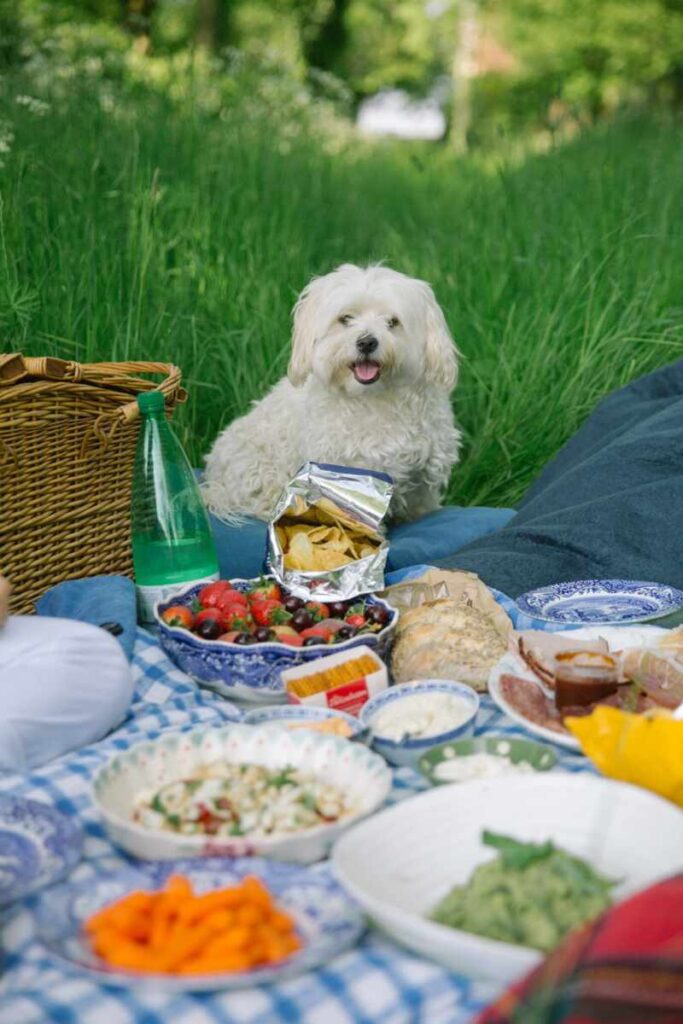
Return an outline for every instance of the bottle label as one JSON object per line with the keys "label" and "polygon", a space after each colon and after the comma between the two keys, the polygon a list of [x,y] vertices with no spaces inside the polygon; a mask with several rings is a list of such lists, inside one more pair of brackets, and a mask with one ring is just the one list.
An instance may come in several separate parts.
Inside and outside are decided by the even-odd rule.
{"label": "bottle label", "polygon": [[138,612],[138,618],[141,623],[155,623],[154,609],[157,602],[165,601],[175,593],[186,590],[200,583],[209,583],[219,579],[219,572],[193,580],[192,579],[177,583],[141,586],[136,585]]}

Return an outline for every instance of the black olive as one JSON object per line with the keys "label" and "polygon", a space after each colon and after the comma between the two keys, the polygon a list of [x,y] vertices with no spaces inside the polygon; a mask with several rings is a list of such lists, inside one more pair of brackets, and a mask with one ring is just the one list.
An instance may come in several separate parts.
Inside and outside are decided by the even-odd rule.
{"label": "black olive", "polygon": [[313,625],[314,619],[310,611],[304,608],[301,608],[294,612],[290,623],[293,628],[300,632],[311,627]]}
{"label": "black olive", "polygon": [[303,646],[306,647],[317,645],[324,644],[325,642],[324,638],[319,636],[310,636],[305,638],[304,637]]}
{"label": "black olive", "polygon": [[196,634],[205,639],[212,640],[218,638],[223,632],[223,628],[220,622],[217,618],[210,618],[206,617],[195,629]]}
{"label": "black olive", "polygon": [[347,624],[338,629],[335,635],[335,640],[344,641],[351,638],[357,634],[358,630],[355,626]]}
{"label": "black olive", "polygon": [[283,605],[286,610],[293,613],[300,609],[304,606],[304,602],[299,598],[293,595],[284,598]]}
{"label": "black olive", "polygon": [[386,625],[390,618],[390,613],[387,609],[380,605],[369,605],[366,610],[365,614],[368,621],[374,623],[381,625]]}
{"label": "black olive", "polygon": [[348,608],[347,602],[339,601],[333,601],[328,606],[330,618],[344,618]]}
{"label": "black olive", "polygon": [[256,643],[256,638],[249,633],[245,632],[240,632],[234,637],[233,642],[239,645],[246,645]]}
{"label": "black olive", "polygon": [[254,632],[253,637],[258,642],[267,642],[276,640],[276,636],[270,628],[266,627],[258,627]]}

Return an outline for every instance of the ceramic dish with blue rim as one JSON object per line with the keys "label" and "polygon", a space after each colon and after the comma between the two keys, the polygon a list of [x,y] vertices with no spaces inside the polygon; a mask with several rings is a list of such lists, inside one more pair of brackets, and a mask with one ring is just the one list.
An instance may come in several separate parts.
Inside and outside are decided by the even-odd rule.
{"label": "ceramic dish with blue rim", "polygon": [[[470,686],[454,681],[434,679],[397,684],[375,695],[361,708],[360,721],[370,730],[371,746],[391,764],[416,768],[422,755],[434,746],[471,735],[480,704],[479,696]],[[388,713],[394,716],[404,714],[405,734],[398,739],[382,733]],[[445,718],[442,727],[433,721],[434,709],[430,710],[427,705],[432,704],[435,696],[452,704],[450,711],[445,707],[439,714],[452,716],[453,724],[446,728]],[[391,729],[395,733],[395,721]]]}
{"label": "ceramic dish with blue rim", "polygon": [[[231,859],[212,858],[202,861],[173,861],[140,865],[84,881],[56,887],[41,897],[36,914],[38,937],[54,956],[71,967],[84,972],[99,983],[118,987],[149,986],[158,991],[177,993],[236,989],[278,982],[326,964],[358,941],[364,929],[363,917],[356,905],[327,871],[318,871],[259,858],[246,857]],[[256,875],[265,883],[279,905],[294,918],[303,947],[278,964],[240,972],[225,972],[208,975],[178,975],[142,972],[110,967],[92,951],[83,929],[84,922],[91,915],[136,889],[154,891],[162,889],[170,874],[182,874],[190,880],[195,891],[199,893],[238,884],[247,875]]]}
{"label": "ceramic dish with blue rim", "polygon": [[418,770],[434,785],[447,784],[507,774],[520,774],[517,765],[523,766],[521,771],[548,771],[557,764],[557,755],[551,747],[531,741],[503,735],[490,735],[470,738],[444,743],[430,750],[419,759]]}
{"label": "ceramic dish with blue rim", "polygon": [[37,801],[0,794],[0,906],[6,905],[51,884],[72,870],[81,857],[83,838],[80,828],[70,819],[50,805]]}
{"label": "ceramic dish with blue rim", "polygon": [[346,734],[349,739],[358,740],[368,739],[368,731],[357,717],[338,709],[316,706],[292,705],[271,705],[252,709],[246,713],[243,720],[244,724],[255,725],[281,725],[287,727],[304,727],[308,723],[314,726],[319,723],[326,722],[336,719],[345,724],[348,730]]}
{"label": "ceramic dish with blue rim", "polygon": [[606,580],[581,580],[555,584],[529,591],[516,599],[517,608],[522,612],[535,618],[564,625],[617,625],[643,622],[663,617],[683,609],[683,592],[673,587],[653,582],[610,579]]}
{"label": "ceramic dish with blue rim", "polygon": [[[361,645],[369,646],[381,657],[388,652],[398,617],[398,611],[387,602],[373,595],[364,595],[367,605],[380,605],[391,614],[388,623],[376,633],[361,633],[347,640],[332,644],[321,643],[305,647],[293,647],[280,642],[266,642],[245,646],[225,641],[207,640],[183,628],[166,624],[162,618],[163,612],[174,604],[191,605],[205,584],[198,584],[186,590],[176,592],[168,600],[156,604],[155,615],[161,646],[175,664],[198,682],[229,698],[236,698],[246,702],[285,702],[285,691],[281,677],[281,672],[330,654],[349,650]],[[256,580],[234,579],[229,582],[235,589],[246,591]]]}

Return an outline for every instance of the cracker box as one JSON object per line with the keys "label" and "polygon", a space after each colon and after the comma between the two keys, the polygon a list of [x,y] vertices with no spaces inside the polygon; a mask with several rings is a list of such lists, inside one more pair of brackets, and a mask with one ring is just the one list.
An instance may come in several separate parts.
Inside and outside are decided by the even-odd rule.
{"label": "cracker box", "polygon": [[356,715],[368,699],[388,686],[388,675],[386,666],[372,649],[363,644],[351,649],[326,656],[281,672],[289,702],[326,707]]}

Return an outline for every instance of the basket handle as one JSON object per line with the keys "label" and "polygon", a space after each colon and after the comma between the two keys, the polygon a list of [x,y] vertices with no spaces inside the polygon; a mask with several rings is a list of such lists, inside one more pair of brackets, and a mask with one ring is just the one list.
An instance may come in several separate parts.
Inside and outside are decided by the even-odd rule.
{"label": "basket handle", "polygon": [[[50,357],[25,357],[17,353],[0,356],[0,386],[14,384],[26,377],[77,383],[90,383],[98,386],[113,387],[134,393],[140,391],[159,390],[168,398],[183,403],[188,395],[180,386],[181,370],[173,364],[157,362],[124,362],[82,363]],[[133,374],[163,375],[165,379],[159,385]],[[126,418],[135,418],[131,408],[137,402],[130,402],[131,412]]]}

